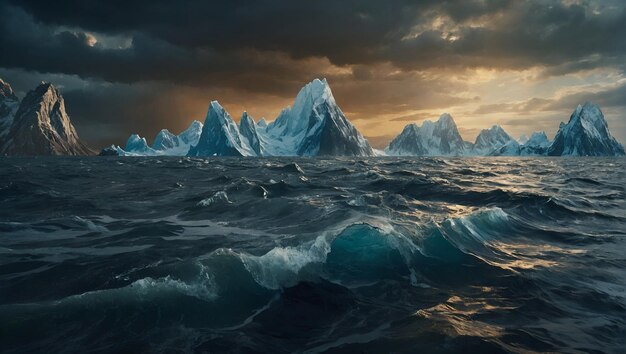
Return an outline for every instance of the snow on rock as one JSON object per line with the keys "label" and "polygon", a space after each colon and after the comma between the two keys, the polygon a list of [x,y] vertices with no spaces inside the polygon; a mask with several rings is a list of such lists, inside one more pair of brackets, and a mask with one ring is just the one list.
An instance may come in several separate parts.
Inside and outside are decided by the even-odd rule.
{"label": "snow on rock", "polygon": [[153,149],[149,147],[145,138],[141,137],[137,134],[132,134],[127,141],[124,149],[126,152],[140,154],[144,153],[147,154],[152,155],[156,154]]}
{"label": "snow on rock", "polygon": [[479,134],[476,139],[471,152],[472,155],[487,155],[500,148],[507,144],[509,141],[514,140],[504,130],[501,126],[497,125],[493,125],[490,129],[483,129]]}
{"label": "snow on rock", "polygon": [[522,145],[520,151],[520,155],[545,155],[550,142],[545,132],[541,131],[539,132],[534,132],[525,144]]}
{"label": "snow on rock", "polygon": [[507,142],[507,143],[500,147],[494,150],[487,155],[492,156],[519,156],[521,153],[521,148],[520,144],[516,141],[515,140],[511,140]]}
{"label": "snow on rock", "polygon": [[554,140],[547,150],[547,154],[551,156],[622,156],[625,154],[623,146],[611,135],[606,121],[602,112],[598,106],[590,102],[578,106],[571,116],[567,124],[561,123],[560,127],[556,135]]}
{"label": "snow on rock", "polygon": [[526,143],[529,139],[527,135],[526,134],[522,134],[517,140],[518,143],[522,145]]}
{"label": "snow on rock", "polygon": [[336,103],[330,88],[326,80],[315,79],[300,90],[292,106],[283,110],[275,121],[267,125],[267,129],[259,129],[262,147],[269,155],[298,156],[316,156],[320,155],[341,156],[372,156],[374,152],[368,142],[361,134],[349,121]]}
{"label": "snow on rock", "polygon": [[[118,148],[120,147],[114,145],[110,145],[110,146],[103,148],[99,154],[99,156],[121,156],[120,152],[121,148]],[[122,149],[122,153],[123,155],[123,151]]]}
{"label": "snow on rock", "polygon": [[524,145],[527,146],[538,147],[542,147],[547,148],[550,144],[550,142],[545,132],[544,131],[540,131],[538,132],[534,132]]}
{"label": "snow on rock", "polygon": [[165,150],[174,148],[179,146],[180,142],[177,136],[173,134],[166,129],[162,129],[157,135],[152,145],[152,149],[157,150]]}
{"label": "snow on rock", "polygon": [[194,129],[199,132],[195,141],[186,138],[185,132],[178,135],[178,146],[174,135],[163,129],[158,135],[152,148],[146,150],[142,145],[127,151],[123,155],[151,154],[168,155],[176,155],[181,154],[183,142],[190,148],[182,154],[193,156],[315,156],[319,155],[342,156],[373,156],[374,152],[368,142],[355,127],[351,124],[337,105],[326,80],[315,79],[300,90],[292,106],[284,109],[275,121],[268,124],[262,118],[257,125],[248,114],[244,113],[238,127],[230,116],[216,100],[210,103],[204,127],[198,122],[187,130]]}
{"label": "snow on rock", "polygon": [[262,156],[261,146],[257,131],[256,126],[253,119],[249,116],[247,112],[244,112],[240,121],[239,127],[239,131],[242,136],[247,140],[249,145],[253,149],[257,156]]}
{"label": "snow on rock", "polygon": [[456,125],[453,119],[449,114],[445,113],[435,122],[429,121],[424,121],[420,127],[413,123],[408,125],[403,129],[402,133],[392,140],[386,149],[386,153],[390,155],[432,156],[459,156],[464,155],[468,146],[463,140],[459,133]]}
{"label": "snow on rock", "polygon": [[217,101],[211,101],[207,115],[198,144],[190,149],[187,156],[256,156],[256,152],[250,146],[247,140],[240,135],[238,127],[231,117]]}
{"label": "snow on rock", "polygon": [[197,145],[201,135],[203,125],[200,121],[194,120],[189,127],[178,135],[179,140],[181,144],[185,144],[189,146]]}
{"label": "snow on rock", "polygon": [[[203,126],[201,122],[194,120],[188,128],[177,136],[173,134],[167,129],[162,129],[155,138],[152,147],[148,145],[146,139],[136,134],[131,135],[127,141],[126,146],[122,149],[121,147],[112,145],[119,156],[186,156],[190,148],[198,143]],[[109,147],[102,150],[101,155],[106,151],[103,150],[111,148]]]}

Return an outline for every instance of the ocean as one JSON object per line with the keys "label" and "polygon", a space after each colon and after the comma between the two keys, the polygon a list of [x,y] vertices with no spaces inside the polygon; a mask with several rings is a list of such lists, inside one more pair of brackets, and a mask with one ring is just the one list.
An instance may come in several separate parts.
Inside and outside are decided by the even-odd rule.
{"label": "ocean", "polygon": [[289,158],[39,157],[35,158],[0,158],[0,350],[4,353],[51,353],[118,352],[141,353],[231,352],[288,353],[525,353],[530,352],[623,353],[626,343],[626,158]]}

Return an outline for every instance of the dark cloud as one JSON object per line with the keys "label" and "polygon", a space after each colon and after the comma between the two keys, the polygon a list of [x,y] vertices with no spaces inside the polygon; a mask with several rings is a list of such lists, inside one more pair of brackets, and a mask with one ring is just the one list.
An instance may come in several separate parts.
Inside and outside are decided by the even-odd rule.
{"label": "dark cloud", "polygon": [[[477,69],[518,70],[538,68],[543,78],[608,68],[622,75],[626,69],[626,9],[622,0],[563,1],[559,0],[396,0],[296,1],[286,0],[180,1],[152,0],[124,1],[70,0],[66,1],[0,0],[0,68],[13,77],[4,77],[23,93],[32,87],[30,76],[40,76],[63,86],[70,113],[90,140],[99,144],[110,137],[120,143],[130,131],[140,131],[149,136],[162,127],[181,130],[193,118],[202,118],[209,99],[225,101],[236,111],[256,107],[271,120],[279,105],[290,102],[302,85],[316,77],[328,77],[341,108],[355,120],[373,121],[380,115],[396,115],[395,123],[418,117],[409,112],[434,111],[479,100],[466,81],[450,79],[447,74]],[[486,104],[476,109],[474,114],[506,113],[522,115],[529,112],[570,109],[581,101],[590,100],[610,106],[623,106],[624,90],[612,93],[578,93],[562,99],[538,98],[516,103]]]}
{"label": "dark cloud", "polygon": [[345,1],[322,0],[316,1],[213,1],[134,1],[121,3],[117,1],[66,1],[55,4],[39,1],[12,1],[12,3],[25,9],[37,19],[47,24],[75,26],[88,30],[109,33],[141,33],[164,40],[172,44],[188,48],[214,48],[222,50],[245,47],[263,50],[278,50],[287,52],[297,57],[314,56],[328,56],[328,52],[334,52],[338,61],[360,54],[365,55],[370,48],[379,46],[391,38],[398,37],[414,23],[419,10],[427,7],[437,1],[417,1],[406,0],[376,1],[349,0]]}
{"label": "dark cloud", "polygon": [[607,10],[603,13],[593,13],[588,8],[577,5],[567,6],[558,1],[514,1],[509,7],[496,9],[499,14],[476,20],[483,25],[453,22],[444,26],[444,29],[428,28],[410,38],[392,44],[386,47],[381,56],[393,62],[401,68],[423,70],[435,67],[480,67],[510,69],[523,69],[537,66],[556,67],[558,72],[565,73],[607,66],[617,66],[623,68],[622,64],[626,56],[626,10],[623,5],[612,11]]}
{"label": "dark cloud", "polygon": [[[44,72],[59,72],[122,82],[153,80],[206,84],[211,80],[220,79],[245,88],[244,82],[260,82],[253,73],[265,72],[263,79],[297,76],[298,58],[323,57],[340,66],[389,62],[405,70],[424,70],[435,67],[470,67],[525,68],[540,65],[554,68],[556,73],[589,69],[604,65],[623,65],[626,52],[626,11],[623,4],[608,2],[603,6],[567,5],[560,1],[506,1],[484,0],[458,1],[329,1],[302,2],[294,1],[138,1],[126,2],[93,0],[53,2],[21,0],[2,5],[0,44],[4,53],[0,59],[0,66],[24,68]],[[123,49],[89,45],[89,38],[82,30],[132,38],[132,45]],[[263,60],[269,51],[283,53],[296,60],[279,62]],[[359,67],[356,78],[367,75],[367,68]],[[57,30],[61,28],[76,28],[74,32]]]}

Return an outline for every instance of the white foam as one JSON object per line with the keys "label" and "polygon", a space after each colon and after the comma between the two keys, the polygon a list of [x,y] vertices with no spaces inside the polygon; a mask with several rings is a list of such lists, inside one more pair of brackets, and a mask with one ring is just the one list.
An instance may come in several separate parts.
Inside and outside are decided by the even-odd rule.
{"label": "white foam", "polygon": [[294,247],[278,247],[274,248],[267,253],[261,256],[255,256],[247,254],[240,255],[241,260],[256,282],[265,287],[271,289],[278,289],[284,286],[294,284],[297,280],[298,272],[308,264],[317,263],[323,263],[331,249],[331,245],[326,236],[319,236],[313,242]]}
{"label": "white foam", "polygon": [[221,203],[229,204],[233,203],[229,200],[228,196],[225,191],[218,191],[211,197],[204,199],[197,203],[198,206],[206,207],[214,204]]}

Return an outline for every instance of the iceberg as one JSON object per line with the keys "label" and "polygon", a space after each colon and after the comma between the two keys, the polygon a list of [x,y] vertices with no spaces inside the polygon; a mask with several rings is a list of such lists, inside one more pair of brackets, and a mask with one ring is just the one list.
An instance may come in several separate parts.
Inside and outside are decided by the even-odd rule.
{"label": "iceberg", "polygon": [[567,124],[561,123],[554,140],[547,150],[547,155],[552,156],[621,156],[625,155],[624,148],[611,134],[603,114],[599,107],[591,102],[588,102],[583,105],[579,105],[572,114]]}
{"label": "iceberg", "polygon": [[436,122],[429,121],[425,121],[419,127],[414,123],[406,125],[401,134],[392,140],[389,145],[384,151],[389,155],[431,156],[460,156],[465,154],[468,146],[468,142],[464,142],[451,115],[444,112]]}

